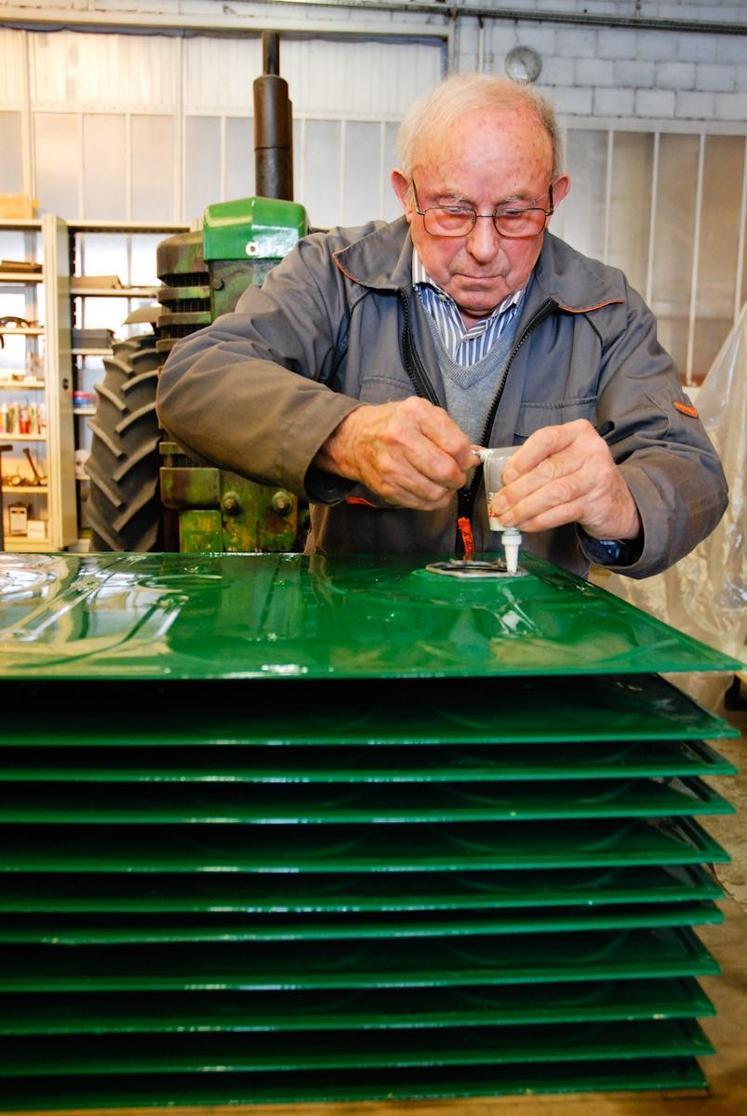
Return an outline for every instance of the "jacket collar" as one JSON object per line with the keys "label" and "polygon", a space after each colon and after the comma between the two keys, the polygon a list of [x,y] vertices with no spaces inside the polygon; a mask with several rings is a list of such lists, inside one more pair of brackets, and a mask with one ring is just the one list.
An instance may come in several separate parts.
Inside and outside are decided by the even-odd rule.
{"label": "jacket collar", "polygon": [[365,287],[388,291],[395,291],[412,286],[412,243],[406,218],[402,216],[392,223],[376,222],[371,231],[352,243],[334,252],[334,261],[339,270],[350,280]]}
{"label": "jacket collar", "polygon": [[541,253],[534,270],[534,278],[538,290],[558,304],[560,308],[572,313],[587,313],[607,305],[625,302],[624,281],[622,274],[579,252],[552,234],[546,233]]}
{"label": "jacket collar", "polygon": [[[552,234],[546,233],[541,252],[533,273],[534,291],[544,299],[551,299],[562,309],[572,313],[587,313],[607,305],[625,302],[624,281],[622,274],[580,253]],[[412,244],[406,219],[402,217],[392,223],[378,222],[368,228],[372,230],[334,253],[335,264],[349,280],[364,287],[387,291],[406,289],[412,285]]]}

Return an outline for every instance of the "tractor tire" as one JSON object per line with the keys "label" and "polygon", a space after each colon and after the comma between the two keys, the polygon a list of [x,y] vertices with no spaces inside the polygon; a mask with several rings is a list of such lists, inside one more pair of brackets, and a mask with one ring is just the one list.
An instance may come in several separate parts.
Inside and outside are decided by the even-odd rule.
{"label": "tractor tire", "polygon": [[156,389],[160,359],[155,346],[155,335],[146,335],[115,344],[112,356],[104,359],[105,375],[103,381],[96,385],[97,401],[95,415],[89,424],[92,434],[91,450],[86,467],[90,483],[88,518],[92,532],[90,550],[144,552],[161,549],[162,521],[159,491],[159,453],[160,433],[156,412]]}

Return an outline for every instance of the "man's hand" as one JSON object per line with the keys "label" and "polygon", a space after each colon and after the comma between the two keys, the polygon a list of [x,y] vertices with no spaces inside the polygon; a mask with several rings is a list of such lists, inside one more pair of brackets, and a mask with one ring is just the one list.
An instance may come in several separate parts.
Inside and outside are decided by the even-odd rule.
{"label": "man's hand", "polygon": [[504,487],[492,503],[492,510],[506,526],[513,526],[528,532],[544,530],[570,523],[578,523],[592,538],[635,539],[641,531],[640,518],[634,501],[622,474],[614,462],[607,445],[588,421],[582,419],[561,425],[545,427],[533,433],[511,458],[503,473]]}
{"label": "man's hand", "polygon": [[322,446],[314,460],[314,465],[324,470],[359,482],[392,505],[428,511],[447,506],[455,491],[466,483],[467,470],[476,464],[468,439],[444,410],[421,398],[412,397],[401,401],[377,405],[364,405],[349,414]]}

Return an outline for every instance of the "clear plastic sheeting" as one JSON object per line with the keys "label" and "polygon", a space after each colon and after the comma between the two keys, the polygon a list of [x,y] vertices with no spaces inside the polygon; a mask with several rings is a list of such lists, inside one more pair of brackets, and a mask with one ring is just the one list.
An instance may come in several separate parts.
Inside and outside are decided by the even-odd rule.
{"label": "clear plastic sheeting", "polygon": [[[702,420],[723,464],[730,490],[729,507],[715,531],[688,555],[663,573],[638,582],[612,574],[603,584],[614,593],[671,625],[727,654],[747,661],[747,562],[745,546],[746,519],[745,506],[747,479],[747,302],[734,327],[721,348],[697,395],[697,406]],[[708,675],[677,676],[677,684],[711,707],[717,707],[733,675]]]}

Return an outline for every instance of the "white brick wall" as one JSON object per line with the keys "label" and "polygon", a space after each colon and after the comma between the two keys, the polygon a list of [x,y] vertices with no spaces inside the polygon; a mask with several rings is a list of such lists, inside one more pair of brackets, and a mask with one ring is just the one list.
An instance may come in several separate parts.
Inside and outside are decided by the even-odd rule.
{"label": "white brick wall", "polygon": [[727,121],[739,121],[744,123],[747,118],[747,95],[743,93],[722,93],[715,95],[715,113],[717,119]]}
{"label": "white brick wall", "polygon": [[694,120],[709,120],[715,118],[715,97],[714,93],[698,92],[680,92],[676,94],[675,109],[675,115],[677,119]]}
{"label": "white brick wall", "polygon": [[615,81],[618,89],[634,92],[639,88],[654,88],[656,75],[656,64],[649,61],[627,61],[619,60],[614,65]]}
{"label": "white brick wall", "polygon": [[593,91],[592,109],[593,115],[603,117],[613,117],[618,116],[630,118],[634,116],[635,110],[635,91],[631,89],[602,89],[598,88]]}
{"label": "white brick wall", "polygon": [[639,90],[635,92],[634,115],[643,118],[658,118],[665,119],[674,117],[675,103],[675,92],[668,90]]}
{"label": "white brick wall", "polygon": [[736,84],[736,68],[712,64],[696,65],[695,81],[694,86],[696,90],[725,92],[734,91]]}
{"label": "white brick wall", "polygon": [[657,65],[655,72],[655,84],[657,88],[684,90],[692,90],[695,86],[695,77],[696,69],[694,63],[673,62]]}
{"label": "white brick wall", "polygon": [[[641,16],[693,21],[693,29],[677,31],[630,26],[552,25],[552,10],[541,24],[530,21],[484,21],[484,38],[490,45],[485,55],[493,72],[503,72],[507,50],[518,44],[533,46],[542,56],[543,66],[538,85],[563,116],[636,118],[687,121],[723,121],[747,127],[747,2],[737,7],[709,0],[660,3],[641,1]],[[602,3],[573,4],[570,0],[556,0],[554,10],[601,13]],[[632,20],[634,4],[605,0],[604,11]],[[718,22],[732,22],[744,27],[744,33],[731,29],[725,33],[711,29]],[[459,57],[462,69],[471,69],[468,51]],[[532,7],[546,9],[548,4],[533,0]],[[503,0],[495,0],[496,13],[505,5]],[[696,21],[707,21],[708,28],[698,29]]]}

